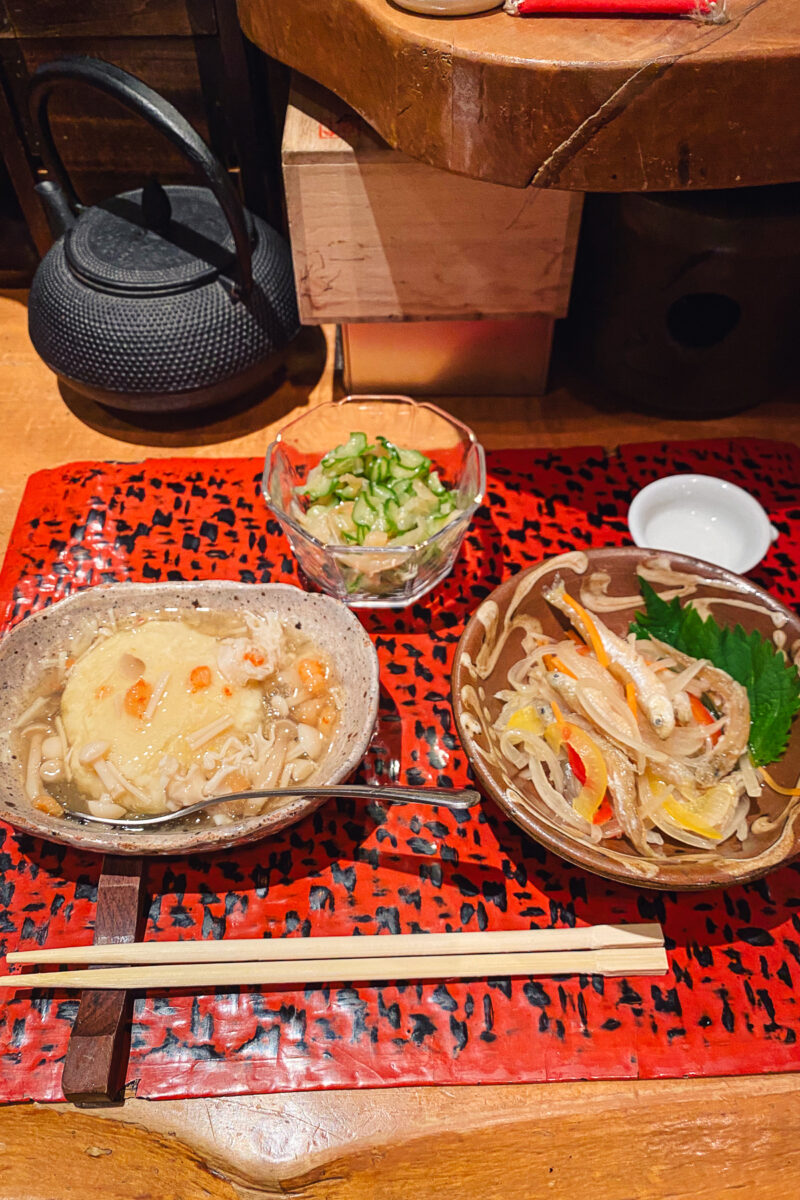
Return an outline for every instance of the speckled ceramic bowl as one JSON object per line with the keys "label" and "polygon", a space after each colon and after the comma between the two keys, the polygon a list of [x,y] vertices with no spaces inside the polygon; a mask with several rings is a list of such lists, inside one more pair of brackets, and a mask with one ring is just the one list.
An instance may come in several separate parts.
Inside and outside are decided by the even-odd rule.
{"label": "speckled ceramic bowl", "polygon": [[[541,593],[560,574],[569,592],[589,603],[581,590],[594,572],[605,581],[607,595],[628,601],[615,610],[598,614],[615,633],[625,635],[635,610],[643,608],[636,573],[656,552],[626,546],[569,553],[524,570],[500,586],[483,602],[469,621],[456,652],[452,682],[454,711],[462,743],[485,790],[524,831],[565,859],[602,876],[640,887],[683,890],[732,885],[754,879],[795,856],[800,849],[800,797],[784,798],[765,786],[760,798],[751,802],[747,838],[742,842],[731,836],[716,849],[697,849],[666,840],[658,858],[645,858],[624,838],[594,843],[556,817],[530,780],[522,777],[500,752],[498,737],[491,728],[501,709],[495,693],[508,687],[508,669],[520,659],[523,633],[520,619],[539,619],[544,633],[561,637],[564,625]],[[658,557],[688,577],[682,600],[711,600],[716,619],[725,624],[741,623],[747,631],[757,630],[796,654],[800,645],[800,618],[757,585],[724,569],[680,554],[663,554]],[[795,721],[788,749],[779,765],[770,768],[775,778],[789,787],[800,775],[800,715]]]}
{"label": "speckled ceramic bowl", "polygon": [[321,765],[320,785],[339,783],[348,778],[363,757],[372,733],[378,707],[379,673],[376,651],[358,619],[342,604],[324,595],[310,594],[284,584],[255,585],[204,581],[173,584],[115,584],[91,588],[26,618],[0,641],[0,818],[27,833],[89,850],[120,854],[187,854],[210,851],[267,836],[302,818],[324,801],[311,798],[283,804],[260,816],[221,826],[206,824],[132,832],[79,823],[69,818],[51,817],[32,808],[24,794],[21,763],[12,757],[12,727],[29,702],[28,698],[36,685],[39,663],[69,643],[89,645],[100,622],[110,613],[119,619],[137,613],[160,611],[179,612],[200,607],[218,611],[245,609],[254,613],[271,610],[293,623],[299,622],[314,642],[331,657],[347,697],[332,745]]}

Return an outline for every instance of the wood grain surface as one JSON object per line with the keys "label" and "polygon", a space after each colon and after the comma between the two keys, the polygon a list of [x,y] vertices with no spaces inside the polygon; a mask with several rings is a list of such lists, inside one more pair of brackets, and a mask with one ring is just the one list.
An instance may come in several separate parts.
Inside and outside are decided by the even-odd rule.
{"label": "wood grain surface", "polygon": [[338,97],[301,76],[293,77],[282,145],[283,174],[301,321],[305,323],[452,319],[479,316],[508,317],[532,314],[567,315],[583,198],[581,193],[535,188],[521,190],[468,179],[414,161],[390,148]]}
{"label": "wood grain surface", "polygon": [[309,1200],[565,1200],[795,1200],[800,1179],[796,1078],[775,1076],[750,1079],[377,1090],[167,1102],[127,1101],[124,1107],[90,1114],[59,1106],[17,1106],[0,1109],[0,1184],[4,1200],[221,1200],[259,1200],[280,1196]]}
{"label": "wood grain surface", "polygon": [[800,177],[800,129],[786,95],[795,95],[800,67],[800,9],[795,0],[728,0],[726,24],[704,24],[691,19],[559,17],[512,18],[500,10],[465,18],[433,19],[405,11],[383,0],[237,0],[245,34],[267,53],[334,91],[363,116],[393,147],[432,165],[496,183],[594,191],[650,190],[722,187],[794,180]]}
{"label": "wood grain surface", "polygon": [[[790,1075],[718,1079],[342,1091],[162,1102],[127,1099],[124,1108],[78,1112],[69,1105],[0,1108],[0,1197],[12,1200],[257,1200],[280,1196],[312,1200],[584,1200],[793,1200],[800,1192],[800,1076]],[[307,331],[295,347],[286,379],[272,395],[237,413],[213,416],[190,428],[166,421],[148,428],[61,397],[52,373],[37,359],[27,338],[24,293],[0,294],[0,449],[5,467],[0,482],[0,540],[4,547],[26,478],[37,469],[78,458],[129,459],[178,454],[261,455],[274,431],[290,414],[331,398],[334,392],[331,331]],[[539,399],[476,398],[441,401],[474,427],[486,446],[615,444],[637,440],[742,435],[785,438],[800,444],[800,391],[724,421],[673,421],[631,413],[572,380]]]}
{"label": "wood grain surface", "polygon": [[[53,137],[82,202],[91,204],[142,184],[150,170],[166,183],[197,183],[192,166],[166,138],[113,99],[84,86],[67,83],[54,90],[50,106]],[[207,107],[199,58],[212,56],[216,46],[214,38],[164,37],[61,37],[19,39],[18,46],[29,77],[42,63],[77,54],[93,56],[121,67],[141,79],[171,102],[207,142],[210,138]]]}
{"label": "wood grain surface", "polygon": [[190,36],[194,34],[212,34],[216,32],[214,0],[35,0],[5,0],[8,20],[19,38],[56,37],[142,36],[154,35],[173,36]]}

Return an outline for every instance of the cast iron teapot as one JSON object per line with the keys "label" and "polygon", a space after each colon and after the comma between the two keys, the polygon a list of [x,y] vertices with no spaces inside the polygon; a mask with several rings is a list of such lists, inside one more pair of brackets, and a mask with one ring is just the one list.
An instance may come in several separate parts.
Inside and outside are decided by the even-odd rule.
{"label": "cast iron teapot", "polygon": [[[109,407],[142,411],[186,411],[251,391],[274,369],[276,352],[282,350],[299,329],[290,252],[284,239],[266,223],[243,209],[225,170],[193,128],[169,103],[138,79],[115,66],[89,57],[75,57],[45,64],[36,71],[31,85],[31,109],[49,179],[38,186],[56,241],[42,261],[33,280],[29,300],[29,331],[35,348],[47,364],[74,389]],[[162,186],[153,178],[142,187],[88,208],[81,206],[54,145],[47,110],[52,88],[67,81],[80,82],[106,93],[152,124],[187,156],[206,187]]]}

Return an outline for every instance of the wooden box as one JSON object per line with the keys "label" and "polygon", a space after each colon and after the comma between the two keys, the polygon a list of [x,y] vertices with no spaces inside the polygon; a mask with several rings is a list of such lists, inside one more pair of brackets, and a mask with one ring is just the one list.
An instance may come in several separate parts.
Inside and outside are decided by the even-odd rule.
{"label": "wooden box", "polygon": [[[567,312],[583,196],[579,193],[536,189],[516,189],[468,179],[423,164],[393,150],[340,99],[300,76],[294,77],[284,133],[282,160],[301,320],[306,324],[341,323],[347,383],[349,388],[387,386],[422,391],[537,393],[544,389],[554,320]],[[355,328],[358,323],[435,322],[428,330]],[[471,331],[466,325],[489,320],[502,321],[500,355],[486,329]],[[437,365],[435,380],[420,361],[409,362],[406,379],[399,373],[405,356],[418,350]],[[384,380],[375,377],[383,346],[395,345]],[[470,366],[453,352],[460,343],[468,352]]]}

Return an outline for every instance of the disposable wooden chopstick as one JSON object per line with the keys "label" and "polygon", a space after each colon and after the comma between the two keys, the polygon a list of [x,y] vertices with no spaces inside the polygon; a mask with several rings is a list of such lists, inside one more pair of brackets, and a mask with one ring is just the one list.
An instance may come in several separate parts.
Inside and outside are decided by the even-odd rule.
{"label": "disposable wooden chopstick", "polygon": [[195,940],[96,945],[16,951],[7,955],[8,964],[144,964],[222,962],[318,960],[342,958],[351,959],[448,955],[452,954],[569,951],[663,946],[663,931],[657,923],[623,925],[604,924],[580,928],[429,934],[259,939]]}
{"label": "disposable wooden chopstick", "polygon": [[60,972],[27,973],[0,977],[0,989],[40,988],[143,989],[215,988],[254,985],[286,985],[351,981],[441,979],[584,974],[639,976],[664,974],[667,970],[666,950],[658,946],[593,950],[461,954],[357,959],[336,958],[285,962],[262,962],[141,965]]}

